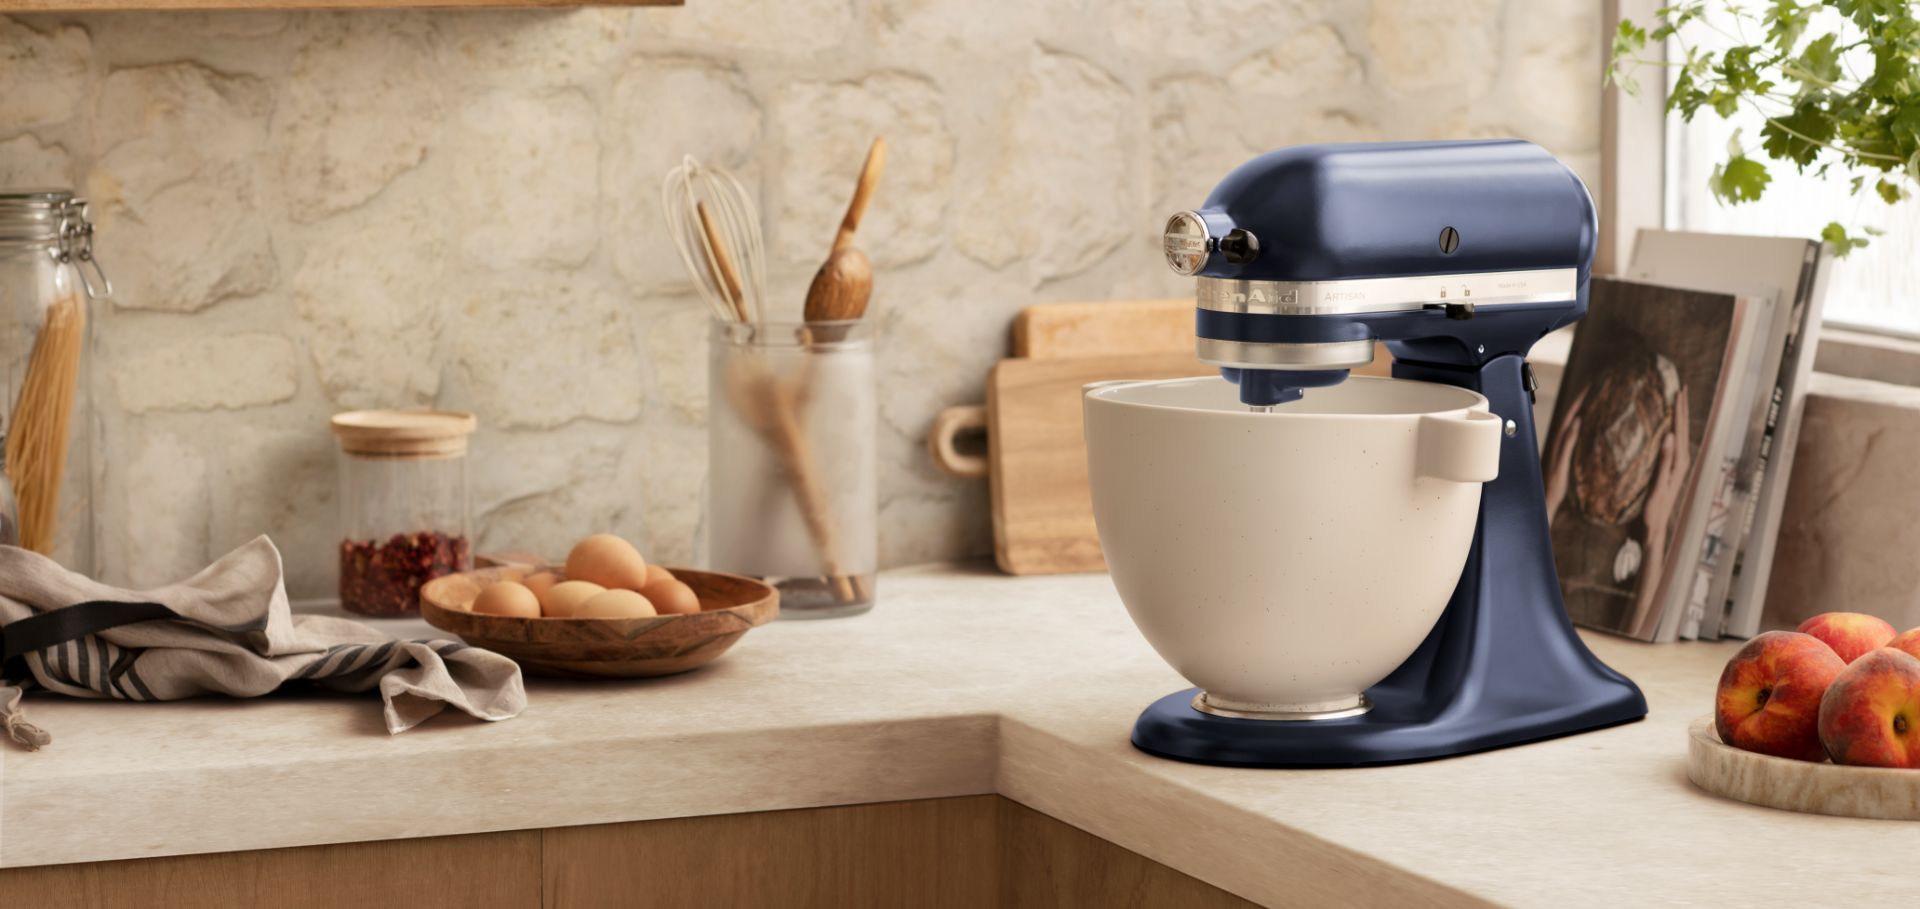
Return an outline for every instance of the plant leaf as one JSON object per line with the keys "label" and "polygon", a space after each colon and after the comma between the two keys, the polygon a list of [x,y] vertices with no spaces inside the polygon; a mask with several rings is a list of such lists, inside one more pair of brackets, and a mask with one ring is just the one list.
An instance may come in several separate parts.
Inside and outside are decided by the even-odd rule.
{"label": "plant leaf", "polygon": [[1842,225],[1837,222],[1830,222],[1821,230],[1821,239],[1832,247],[1835,258],[1845,258],[1854,250],[1868,246],[1868,239],[1850,236]]}
{"label": "plant leaf", "polygon": [[1835,33],[1828,33],[1813,40],[1795,61],[1794,65],[1783,70],[1789,77],[1801,82],[1800,96],[1829,87],[1838,82],[1842,76],[1839,51],[1835,48],[1839,35]]}
{"label": "plant leaf", "polygon": [[1771,178],[1764,164],[1744,155],[1734,155],[1721,165],[1716,166],[1709,180],[1709,187],[1715,197],[1724,203],[1735,204],[1754,201],[1760,198]]}
{"label": "plant leaf", "polygon": [[1638,66],[1636,55],[1644,49],[1647,39],[1646,31],[1629,20],[1623,19],[1619,23],[1614,36],[1606,77],[1607,82],[1618,86],[1629,95],[1638,95],[1639,83],[1629,70]]}
{"label": "plant leaf", "polygon": [[1790,114],[1768,120],[1762,127],[1763,150],[1774,159],[1792,161],[1803,170],[1816,159],[1836,134],[1837,126],[1831,115],[1812,102],[1803,102]]}
{"label": "plant leaf", "polygon": [[1796,0],[1773,0],[1772,7],[1763,15],[1763,20],[1768,26],[1767,38],[1781,53],[1790,53],[1807,27],[1812,10],[1800,7]]}

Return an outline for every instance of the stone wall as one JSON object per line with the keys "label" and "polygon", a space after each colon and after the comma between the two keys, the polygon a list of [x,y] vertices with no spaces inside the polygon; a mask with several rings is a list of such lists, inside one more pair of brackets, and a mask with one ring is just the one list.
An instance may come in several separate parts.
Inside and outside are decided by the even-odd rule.
{"label": "stone wall", "polygon": [[621,531],[669,563],[695,559],[705,465],[704,307],[691,292],[658,215],[659,180],[684,152],[735,168],[764,207],[774,304],[796,313],[869,138],[886,133],[892,161],[862,238],[878,266],[875,307],[887,324],[882,379],[882,547],[886,565],[982,553],[990,547],[985,486],[943,477],[926,464],[920,439],[938,408],[977,399],[1016,310],[1034,301],[1181,294],[1154,248],[1165,213],[1196,204],[1224,171],[1262,149],[1307,141],[1515,135],[1545,143],[1591,180],[1597,171],[1599,6],[1584,0],[1071,0],[986,4],[965,0],[691,0],[680,10],[30,15],[0,20],[0,184],[75,184],[95,200],[103,259],[120,287],[114,306],[98,315],[103,574],[139,585],[172,580],[261,531],[282,545],[296,597],[332,589],[333,447],[324,420],[341,407],[434,405],[479,413],[473,496],[481,546],[555,550],[589,530]]}

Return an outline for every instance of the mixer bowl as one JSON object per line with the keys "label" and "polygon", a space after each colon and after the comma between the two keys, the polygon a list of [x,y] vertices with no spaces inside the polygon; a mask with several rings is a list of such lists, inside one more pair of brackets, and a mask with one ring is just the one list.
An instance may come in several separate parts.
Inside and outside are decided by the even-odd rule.
{"label": "mixer bowl", "polygon": [[1248,412],[1229,381],[1203,378],[1090,385],[1083,399],[1090,482],[1098,531],[1115,586],[1133,620],[1156,651],[1179,673],[1204,690],[1194,706],[1213,714],[1279,719],[1314,719],[1352,715],[1367,709],[1363,692],[1386,677],[1417,648],[1442,613],[1460,577],[1474,534],[1482,483],[1496,476],[1503,433],[1484,396],[1462,388],[1405,380],[1355,377],[1264,413]]}

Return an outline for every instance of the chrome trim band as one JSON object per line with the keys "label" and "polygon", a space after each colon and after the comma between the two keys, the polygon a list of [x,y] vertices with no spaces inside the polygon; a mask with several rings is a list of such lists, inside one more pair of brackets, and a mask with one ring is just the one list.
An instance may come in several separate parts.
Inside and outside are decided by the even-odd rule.
{"label": "chrome trim band", "polygon": [[1573,299],[1578,290],[1578,269],[1566,268],[1483,273],[1299,282],[1256,281],[1207,277],[1197,278],[1196,301],[1200,309],[1222,312],[1291,315],[1331,315],[1418,310],[1430,305],[1452,303],[1485,306],[1559,302]]}
{"label": "chrome trim band", "polygon": [[1355,705],[1321,710],[1291,710],[1279,705],[1243,704],[1231,701],[1218,702],[1211,700],[1205,691],[1201,691],[1192,699],[1191,706],[1197,711],[1211,715],[1234,718],[1269,721],[1294,722],[1337,719],[1361,715],[1372,709],[1373,704],[1364,694],[1357,696]]}
{"label": "chrome trim band", "polygon": [[1319,370],[1353,368],[1371,363],[1374,357],[1374,339],[1309,343],[1248,342],[1198,337],[1196,343],[1196,355],[1202,361],[1213,365],[1249,369],[1292,370]]}

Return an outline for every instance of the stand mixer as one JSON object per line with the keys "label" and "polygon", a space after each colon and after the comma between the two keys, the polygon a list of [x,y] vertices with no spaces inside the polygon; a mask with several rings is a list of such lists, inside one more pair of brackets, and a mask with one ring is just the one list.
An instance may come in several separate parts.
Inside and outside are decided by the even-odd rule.
{"label": "stand mixer", "polygon": [[[1536,383],[1525,357],[1537,339],[1584,316],[1596,225],[1591,199],[1579,179],[1547,152],[1521,140],[1303,145],[1268,153],[1229,173],[1200,209],[1173,215],[1164,236],[1166,259],[1176,272],[1197,277],[1196,353],[1235,385],[1244,409],[1286,414],[1347,387],[1415,380],[1467,389],[1499,420],[1486,445],[1497,448],[1497,477],[1457,475],[1458,487],[1479,493],[1477,516],[1457,584],[1419,646],[1352,707],[1307,714],[1215,709],[1199,688],[1176,692],[1147,707],[1134,728],[1132,743],[1153,755],[1204,763],[1260,767],[1368,765],[1422,760],[1506,746],[1639,719],[1648,708],[1636,685],[1592,656],[1565,614],[1552,556],[1531,404]],[[1377,340],[1393,354],[1392,379],[1348,379],[1348,370],[1370,363]],[[1110,507],[1101,517],[1103,543],[1121,520]],[[1286,420],[1243,413],[1210,415],[1215,420]],[[1269,523],[1306,522],[1313,515],[1273,514]],[[1116,582],[1139,623],[1141,614],[1116,571]],[[1331,600],[1310,605],[1322,613],[1350,606]],[[1089,441],[1093,438],[1095,390],[1089,392]],[[1387,577],[1396,564],[1360,568]]]}

